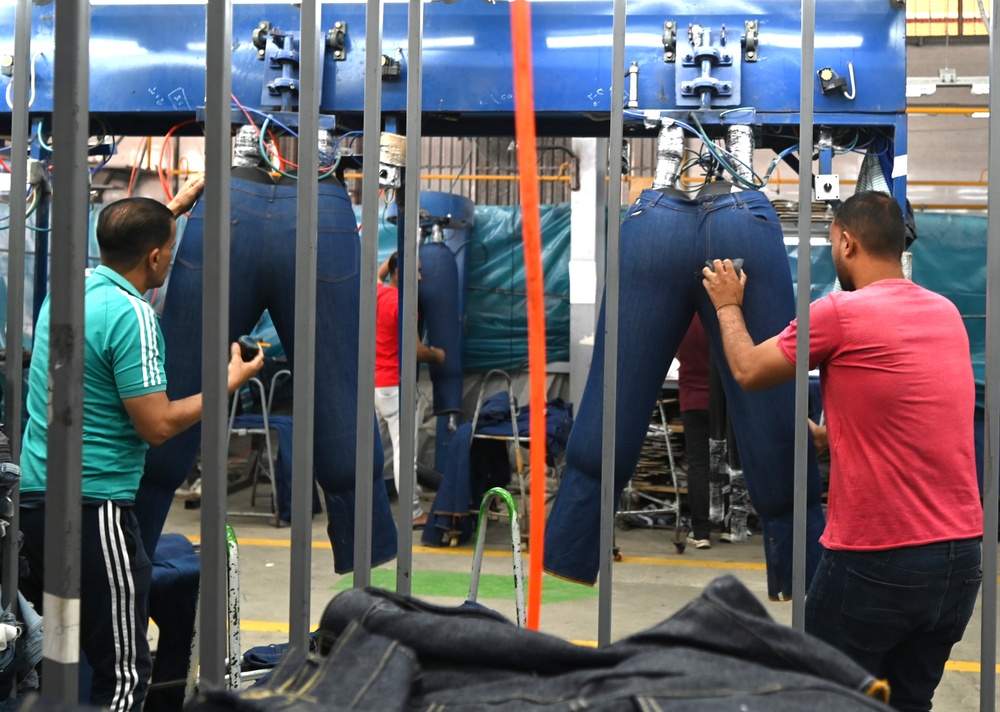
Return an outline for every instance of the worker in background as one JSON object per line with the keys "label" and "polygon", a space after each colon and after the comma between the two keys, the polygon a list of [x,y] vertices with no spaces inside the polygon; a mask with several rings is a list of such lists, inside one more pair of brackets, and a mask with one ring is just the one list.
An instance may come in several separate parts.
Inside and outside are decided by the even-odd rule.
{"label": "worker in background", "polygon": [[[385,423],[389,433],[393,454],[393,473],[396,492],[400,495],[400,466],[399,359],[399,318],[398,255],[394,252],[378,266],[375,380],[375,408],[379,421]],[[427,346],[417,338],[417,361],[442,365],[446,356],[443,349]],[[419,499],[419,488],[416,482],[414,466],[414,483],[412,507],[412,523],[414,528],[423,527],[427,520],[427,515],[422,509]]]}
{"label": "worker in background", "polygon": [[679,403],[684,430],[684,451],[687,464],[687,481],[688,503],[692,525],[686,542],[697,549],[711,549],[710,533],[712,525],[709,516],[709,346],[706,333],[699,317],[696,312],[675,356],[680,363],[678,373]]}
{"label": "worker in background", "polygon": [[[87,275],[85,293],[82,483],[80,645],[93,669],[90,703],[119,712],[142,709],[151,668],[147,626],[151,566],[133,509],[148,445],[159,444],[192,426],[202,418],[202,394],[172,401],[166,395],[163,339],[155,312],[142,295],[166,281],[175,242],[175,217],[191,207],[205,182],[199,177],[185,185],[168,207],[149,198],[130,198],[112,203],[101,211],[96,230],[102,263]],[[30,568],[20,584],[22,593],[42,613],[48,421],[50,417],[49,362],[50,301],[46,297],[37,322],[27,398],[28,419],[23,440],[20,523],[24,538],[22,552]],[[244,363],[237,343],[230,350],[227,385],[231,395],[261,368],[264,352]]]}
{"label": "worker in background", "polygon": [[[968,338],[957,308],[946,299],[903,278],[900,260],[904,245],[904,223],[899,204],[887,194],[862,191],[844,202],[834,217],[829,236],[834,265],[843,290],[819,299],[810,306],[809,366],[819,367],[831,462],[828,519],[821,541],[826,550],[811,583],[806,601],[806,631],[838,647],[891,686],[891,706],[901,710],[928,710],[954,643],[962,638],[981,584],[981,542],[983,521],[976,478],[973,431],[974,385]],[[705,269],[703,283],[717,311],[726,358],[738,383],[746,390],[763,389],[795,377],[796,321],[768,340],[756,345],[746,331],[741,305],[748,274],[738,278],[729,259]]]}

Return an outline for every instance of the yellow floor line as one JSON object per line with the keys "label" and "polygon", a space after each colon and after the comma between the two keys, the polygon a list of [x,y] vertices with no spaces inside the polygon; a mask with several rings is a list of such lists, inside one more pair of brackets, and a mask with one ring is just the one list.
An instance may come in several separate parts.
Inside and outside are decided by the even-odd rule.
{"label": "yellow floor line", "polygon": [[765,564],[753,562],[715,561],[710,561],[690,559],[650,557],[636,557],[624,556],[620,562],[647,565],[693,567],[765,571]]}
{"label": "yellow floor line", "polygon": [[[693,567],[765,571],[765,563],[722,561],[711,561],[676,558],[623,556],[620,563],[626,563],[642,565]],[[471,557],[474,549],[467,547],[441,548],[436,547],[414,546],[413,553],[444,556],[458,556]],[[289,540],[262,538],[244,538],[238,540],[240,546],[252,546],[282,548],[290,548]],[[508,558],[512,555],[507,550],[487,549],[484,553],[484,557],[499,557]],[[331,550],[329,541],[312,541],[312,549]],[[200,537],[188,536],[193,543],[200,543]],[[530,552],[524,551],[522,557],[526,560],[530,558]]]}
{"label": "yellow floor line", "polygon": [[[765,571],[764,563],[721,561],[710,561],[674,558],[648,557],[634,557],[624,556],[621,562],[644,565],[692,567]],[[240,624],[241,629],[251,632],[282,633],[287,634],[289,630],[288,624],[279,622],[243,620]],[[445,548],[414,546],[414,553],[434,555],[444,555],[471,556],[474,550],[465,547]],[[252,546],[286,548],[290,548],[290,541],[286,540],[261,538],[247,538],[238,540],[241,546]],[[981,666],[979,662],[957,661],[948,661],[944,670],[965,673],[981,673]],[[509,557],[511,553],[501,550],[485,550],[484,557]],[[329,541],[313,541],[311,547],[315,549],[329,550],[331,547]],[[597,647],[597,641],[577,640],[570,640],[575,644],[588,647]],[[201,537],[187,536],[192,542],[198,543]],[[1000,664],[997,664],[997,674],[1000,674]],[[312,628],[318,627],[318,623],[313,623]],[[529,558],[526,551],[524,557]]]}

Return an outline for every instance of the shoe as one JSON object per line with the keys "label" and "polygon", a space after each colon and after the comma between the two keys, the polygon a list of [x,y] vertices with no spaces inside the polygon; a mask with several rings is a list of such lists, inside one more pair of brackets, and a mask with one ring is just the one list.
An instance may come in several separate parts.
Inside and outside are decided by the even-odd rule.
{"label": "shoe", "polygon": [[693,535],[689,534],[687,537],[687,543],[693,547],[697,549],[711,549],[711,544],[709,539],[696,539]]}
{"label": "shoe", "polygon": [[412,520],[412,528],[415,530],[422,529],[426,524],[428,520],[428,516],[426,512],[418,517]]}
{"label": "shoe", "polygon": [[[719,538],[720,542],[727,543],[732,543],[732,535],[730,531],[725,531],[720,534]],[[752,533],[749,529],[746,534],[746,538],[748,539],[752,537]]]}

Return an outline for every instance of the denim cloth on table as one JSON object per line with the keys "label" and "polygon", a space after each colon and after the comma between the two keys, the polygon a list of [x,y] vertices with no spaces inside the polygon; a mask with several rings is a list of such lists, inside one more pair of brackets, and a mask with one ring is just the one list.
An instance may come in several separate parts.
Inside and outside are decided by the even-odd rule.
{"label": "denim cloth on table", "polygon": [[185,712],[207,712],[227,710],[234,712],[273,712],[278,709],[293,712],[335,712],[341,710],[368,710],[372,712],[386,712],[402,709],[416,675],[416,660],[413,653],[395,641],[367,633],[360,625],[354,624],[341,638],[326,656],[308,655],[297,649],[290,650],[269,676],[244,692],[236,693],[223,690],[203,690],[185,708]]}
{"label": "denim cloth on table", "polygon": [[[507,443],[494,440],[472,440],[472,423],[468,422],[459,426],[449,444],[441,481],[422,534],[422,543],[429,546],[441,546],[448,532],[458,531],[459,543],[471,536],[475,521],[466,515],[471,511],[477,511],[482,497],[491,487],[508,485],[511,475]],[[557,457],[563,452],[573,425],[572,406],[558,398],[546,404],[546,453]],[[510,404],[508,393],[504,390],[489,397],[483,401],[477,423],[477,434],[512,436]],[[530,406],[525,406],[516,410],[519,437],[527,439],[530,434]]]}
{"label": "denim cloth on table", "polygon": [[[354,569],[355,477],[358,373],[357,346],[360,281],[360,245],[355,218],[346,189],[331,180],[320,182],[319,197],[316,299],[316,358],[315,393],[314,476],[325,494],[336,573],[346,573]],[[295,373],[295,234],[297,194],[296,185],[261,183],[236,171],[231,178],[231,233],[229,342],[252,330],[264,310],[268,310],[288,358],[289,368]],[[172,268],[161,323],[166,345],[167,396],[174,400],[201,391],[202,305],[204,206],[201,200],[192,211]],[[149,452],[135,507],[143,525],[144,545],[153,552],[175,492],[193,467],[200,442],[201,428],[198,424]],[[375,567],[396,555],[397,536],[382,475],[383,453],[372,407],[369,415],[374,438],[371,564]]]}
{"label": "denim cloth on table", "polygon": [[11,636],[0,650],[0,688],[4,691],[8,695],[18,676],[20,666],[18,656],[18,644],[20,636],[18,630],[16,617],[10,610],[0,611],[0,626],[4,626],[4,638]]}
{"label": "denim cloth on table", "polygon": [[[38,668],[43,654],[43,619],[19,591],[17,595],[18,603],[17,617],[9,611],[0,612],[0,623],[17,627],[19,632],[15,640],[9,642],[5,649],[0,652],[0,700],[5,701],[0,706],[0,710],[17,709],[17,706],[11,706],[9,702],[21,700],[24,695],[39,688]],[[15,689],[17,694],[14,698],[10,695]]]}
{"label": "denim cloth on table", "polygon": [[[156,623],[159,633],[151,677],[151,688],[157,683],[182,681],[186,679],[191,657],[191,642],[195,624],[199,590],[201,558],[191,541],[181,534],[169,533],[162,535],[152,558],[152,577],[149,599],[149,617]],[[149,689],[143,707],[144,712],[170,712],[181,709],[184,699],[184,687],[181,685],[162,689]]]}
{"label": "denim cloth on table", "polygon": [[352,590],[337,594],[322,615],[319,633],[329,652],[323,655],[288,654],[265,684],[242,693],[206,693],[191,710],[206,712],[213,710],[349,710],[459,710],[499,712],[542,708],[557,712],[575,710],[766,710],[770,712],[884,710],[886,706],[863,694],[876,687],[874,678],[840,652],[817,640],[774,622],[753,595],[733,576],[724,576],[711,583],[698,598],[658,625],[602,648],[581,647],[550,635],[520,628],[493,612],[441,607],[376,589]]}
{"label": "denim cloth on table", "polygon": [[[789,264],[777,215],[767,196],[755,190],[687,199],[646,189],[630,207],[621,225],[617,413],[614,484],[616,502],[636,467],[653,408],[669,366],[696,310],[700,316],[721,375],[751,501],[762,519],[769,597],[790,599],[792,588],[792,528],[795,433],[795,384],[790,382],[755,393],[746,393],[733,378],[724,357],[716,312],[703,286],[702,269],[708,259],[742,258],[748,279],[742,309],[750,336],[758,343],[779,333],[796,315]],[[567,448],[566,465],[546,528],[545,570],[560,577],[589,584],[596,582],[599,561],[605,314],[602,302],[589,374]],[[807,482],[807,582],[817,565],[823,548],[817,543],[825,522],[821,501],[821,485],[815,458],[810,455]]]}
{"label": "denim cloth on table", "polygon": [[954,643],[961,640],[974,608],[982,581],[980,539],[970,539],[880,551],[859,552],[826,550],[806,599],[805,630],[844,652],[874,674],[887,680],[893,692],[891,702],[895,708],[910,710],[930,710],[933,693],[940,680]]}

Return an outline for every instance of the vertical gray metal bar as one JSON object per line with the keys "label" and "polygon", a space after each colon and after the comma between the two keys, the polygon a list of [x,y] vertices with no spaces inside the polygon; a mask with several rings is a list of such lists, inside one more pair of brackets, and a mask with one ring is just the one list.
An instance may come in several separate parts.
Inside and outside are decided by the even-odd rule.
{"label": "vertical gray metal bar", "polygon": [[421,180],[422,50],[423,1],[409,0],[408,17],[406,134],[406,160],[404,190],[404,204],[409,209],[406,217],[400,210],[400,219],[404,221],[403,282],[402,337],[399,352],[401,361],[400,414],[401,427],[399,456],[400,484],[398,515],[398,542],[396,592],[407,596],[411,592],[413,527],[409,525],[415,480],[414,466],[416,449],[415,428],[408,425],[416,416],[416,363],[418,272],[419,205]]}
{"label": "vertical gray metal bar", "polygon": [[358,392],[357,409],[354,586],[359,587],[369,586],[371,578],[371,548],[374,426],[374,391],[375,291],[378,224],[379,181],[379,141],[381,122],[381,41],[383,18],[383,0],[367,0],[366,16],[363,167],[362,174],[362,241],[359,316],[358,369]]}
{"label": "vertical gray metal bar", "polygon": [[804,630],[805,612],[806,526],[806,510],[808,451],[808,391],[809,315],[811,275],[811,246],[812,144],[814,113],[814,90],[815,0],[802,0],[802,47],[800,97],[799,192],[798,232],[797,312],[798,326],[796,346],[795,425],[797,433],[794,452],[793,557],[792,565],[793,627],[800,631]]}
{"label": "vertical gray metal bar", "polygon": [[317,163],[320,86],[319,77],[323,59],[320,37],[320,0],[302,0],[300,24],[299,117],[297,205],[295,311],[295,369],[301,376],[293,380],[293,460],[297,465],[293,470],[291,574],[289,596],[289,642],[301,650],[307,650],[310,621],[313,443],[314,438],[316,347],[316,285],[318,238],[318,174],[314,167]]}
{"label": "vertical gray metal bar", "polygon": [[[1000,464],[1000,441],[997,434],[1000,421],[1000,190],[991,190],[988,195],[988,230],[985,383],[984,481],[983,485],[984,525],[982,564],[983,579],[981,597],[980,712],[994,712],[996,705],[997,610],[997,588],[998,468]],[[1000,139],[1000,99],[997,91],[990,91],[990,112],[988,141],[989,169],[993,175],[1000,175],[1000,150],[995,150]],[[990,82],[995,88],[1000,80],[1000,53],[997,46],[997,14],[1000,9],[1000,1],[992,0],[990,16]]]}
{"label": "vertical gray metal bar", "polygon": [[[79,653],[82,425],[83,387],[84,281],[89,223],[88,202],[87,142],[89,118],[89,57],[90,7],[87,1],[59,5],[55,21],[53,141],[62,148],[52,156],[55,206],[53,211],[50,310],[49,382],[51,386],[51,416],[48,434],[48,461],[46,497],[44,590],[43,603],[46,619],[43,653],[43,692],[48,698],[72,703],[76,699]],[[12,191],[22,189],[12,184]]]}
{"label": "vertical gray metal bar", "polygon": [[206,165],[204,241],[202,386],[203,391],[202,458],[203,481],[201,517],[202,550],[200,615],[201,675],[203,686],[221,688],[225,683],[227,647],[227,549],[225,527],[227,487],[227,365],[229,352],[230,202],[229,168],[231,163],[231,81],[232,23],[231,0],[208,0],[206,34],[206,78],[205,153]]}
{"label": "vertical gray metal bar", "polygon": [[610,167],[607,199],[608,211],[607,270],[605,288],[605,333],[603,401],[601,513],[600,539],[598,644],[602,646],[611,643],[612,607],[612,556],[615,503],[613,493],[614,488],[617,399],[619,290],[620,212],[622,177],[619,157],[623,138],[624,49],[626,25],[626,0],[613,0],[613,37],[609,148]]}
{"label": "vertical gray metal bar", "polygon": [[[19,464],[21,445],[23,322],[25,262],[26,198],[23,188],[27,179],[26,149],[29,137],[29,115],[28,111],[32,6],[30,0],[18,0],[15,19],[14,64],[17,80],[13,90],[11,166],[11,189],[9,197],[9,218],[6,333],[5,433],[10,441],[12,461]],[[8,536],[3,539],[3,566],[0,589],[0,605],[6,610],[9,606],[16,613],[17,597],[12,595],[18,588],[18,536]],[[15,488],[11,495],[13,506],[11,529],[16,533],[19,529],[19,488]]]}

